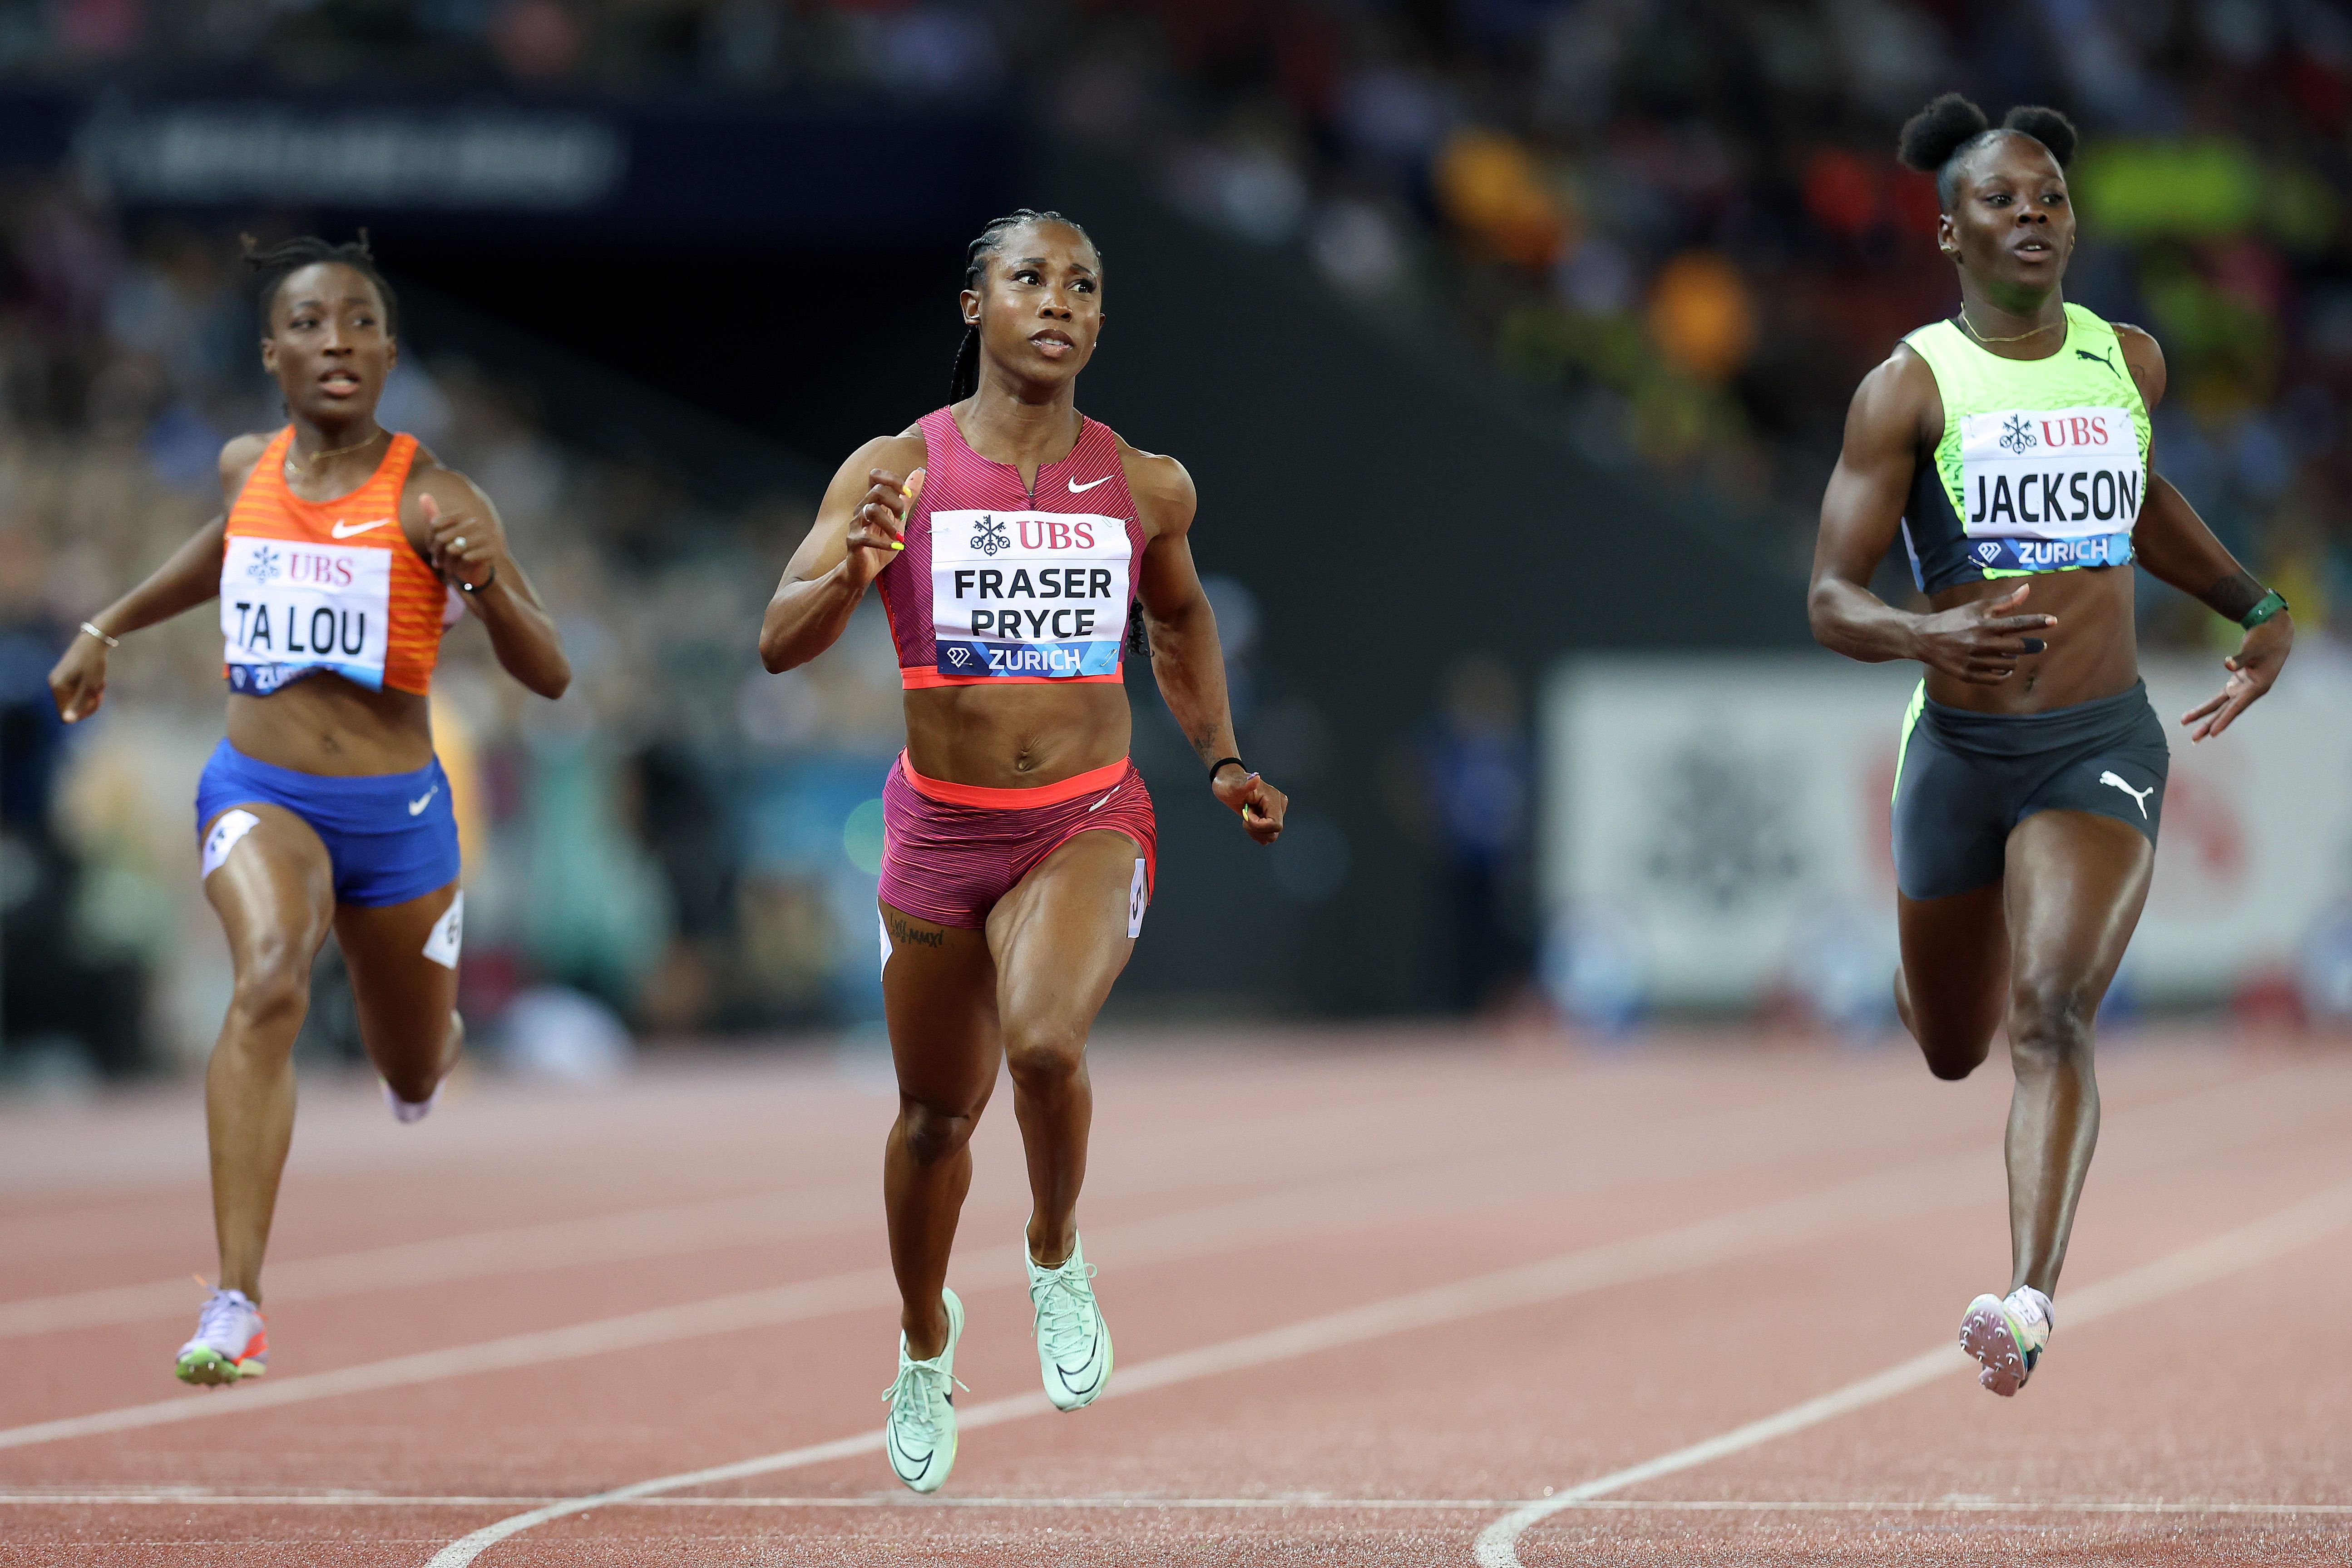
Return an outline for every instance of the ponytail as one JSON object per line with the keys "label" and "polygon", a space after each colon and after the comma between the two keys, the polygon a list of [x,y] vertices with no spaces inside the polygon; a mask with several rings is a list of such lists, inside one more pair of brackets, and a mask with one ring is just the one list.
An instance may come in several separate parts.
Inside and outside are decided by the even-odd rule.
{"label": "ponytail", "polygon": [[979,378],[980,334],[977,325],[967,325],[954,359],[948,400],[950,404],[961,402],[976,394]]}

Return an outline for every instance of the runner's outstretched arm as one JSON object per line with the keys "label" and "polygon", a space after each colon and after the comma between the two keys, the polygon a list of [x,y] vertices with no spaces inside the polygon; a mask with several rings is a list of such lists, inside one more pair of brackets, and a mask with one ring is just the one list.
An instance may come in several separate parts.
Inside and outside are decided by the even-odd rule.
{"label": "runner's outstretched arm", "polygon": [[922,488],[924,445],[919,436],[902,436],[869,441],[844,463],[830,484],[810,531],[794,554],[765,613],[759,640],[763,667],[777,674],[814,659],[838,639],[871,583],[902,547],[906,521]]}
{"label": "runner's outstretched arm", "polygon": [[[2134,549],[2140,564],[2159,580],[2202,603],[2228,620],[2242,621],[2268,595],[2265,587],[2230,553],[2176,487],[2155,471],[2151,459],[2146,500],[2134,532]],[[2238,653],[2223,661],[2229,675],[2222,692],[2183,715],[2182,724],[2200,723],[2190,735],[2193,742],[2217,735],[2273,687],[2291,651],[2294,631],[2291,616],[2283,610],[2246,631]],[[2164,395],[2167,375],[2161,349],[2153,337],[2138,328],[2116,326],[2126,363],[2151,411]]]}
{"label": "runner's outstretched arm", "polygon": [[[1213,609],[1202,586],[1190,548],[1189,532],[1198,500],[1189,474],[1172,458],[1146,457],[1129,471],[1138,505],[1150,510],[1154,534],[1144,554],[1139,590],[1150,646],[1152,667],[1163,698],[1204,766],[1238,754]],[[1241,766],[1227,765],[1212,777],[1212,788],[1221,804],[1240,814],[1253,839],[1271,845],[1281,833],[1287,803],[1286,795]]]}
{"label": "runner's outstretched arm", "polygon": [[[226,510],[200,529],[144,581],[92,617],[90,623],[109,637],[121,637],[171,618],[217,596],[226,521]],[[106,683],[108,644],[79,631],[47,678],[60,716],[69,724],[87,717],[100,706]],[[219,464],[224,494],[231,500],[267,444],[266,437],[240,436],[225,444]]]}
{"label": "runner's outstretched arm", "polygon": [[[116,638],[171,618],[217,595],[224,544],[225,517],[215,517],[189,539],[142,583],[94,616],[89,624]],[[79,629],[49,674],[48,682],[61,718],[69,724],[94,713],[104,697],[109,645]]]}

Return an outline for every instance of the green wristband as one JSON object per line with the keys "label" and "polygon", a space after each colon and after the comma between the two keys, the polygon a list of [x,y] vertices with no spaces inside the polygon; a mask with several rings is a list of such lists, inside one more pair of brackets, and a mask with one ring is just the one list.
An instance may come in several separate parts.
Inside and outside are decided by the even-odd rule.
{"label": "green wristband", "polygon": [[2238,622],[2243,628],[2250,631],[2279,614],[2289,610],[2288,603],[2277,590],[2272,589]]}

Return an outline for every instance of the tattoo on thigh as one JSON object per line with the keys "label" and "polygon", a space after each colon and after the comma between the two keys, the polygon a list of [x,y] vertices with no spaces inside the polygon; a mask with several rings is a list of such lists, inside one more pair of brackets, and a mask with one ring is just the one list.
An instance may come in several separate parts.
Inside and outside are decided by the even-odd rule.
{"label": "tattoo on thigh", "polygon": [[895,943],[905,945],[919,945],[935,949],[944,947],[945,930],[926,930],[917,927],[901,916],[893,913],[886,916],[886,922]]}

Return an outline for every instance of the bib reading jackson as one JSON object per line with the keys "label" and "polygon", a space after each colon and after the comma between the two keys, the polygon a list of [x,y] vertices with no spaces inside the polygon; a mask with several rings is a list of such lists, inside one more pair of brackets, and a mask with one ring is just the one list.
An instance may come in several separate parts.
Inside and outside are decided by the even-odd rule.
{"label": "bib reading jackson", "polygon": [[2133,422],[2124,410],[2112,406],[2087,405],[2050,410],[2008,410],[1963,415],[1960,420],[1960,451],[1968,551],[1984,569],[2037,571],[2115,564],[2131,560],[2130,535],[2140,509],[2143,489],[2142,459]]}
{"label": "bib reading jackson", "polygon": [[226,542],[219,609],[230,689],[263,696],[307,675],[330,670],[372,690],[383,688],[388,639],[392,554],[389,550],[296,542],[258,536],[231,535]]}
{"label": "bib reading jackson", "polygon": [[952,510],[931,514],[932,602],[936,668],[943,675],[969,678],[1069,679],[1116,674],[1128,616],[1131,546],[1124,522],[1099,514]]}

